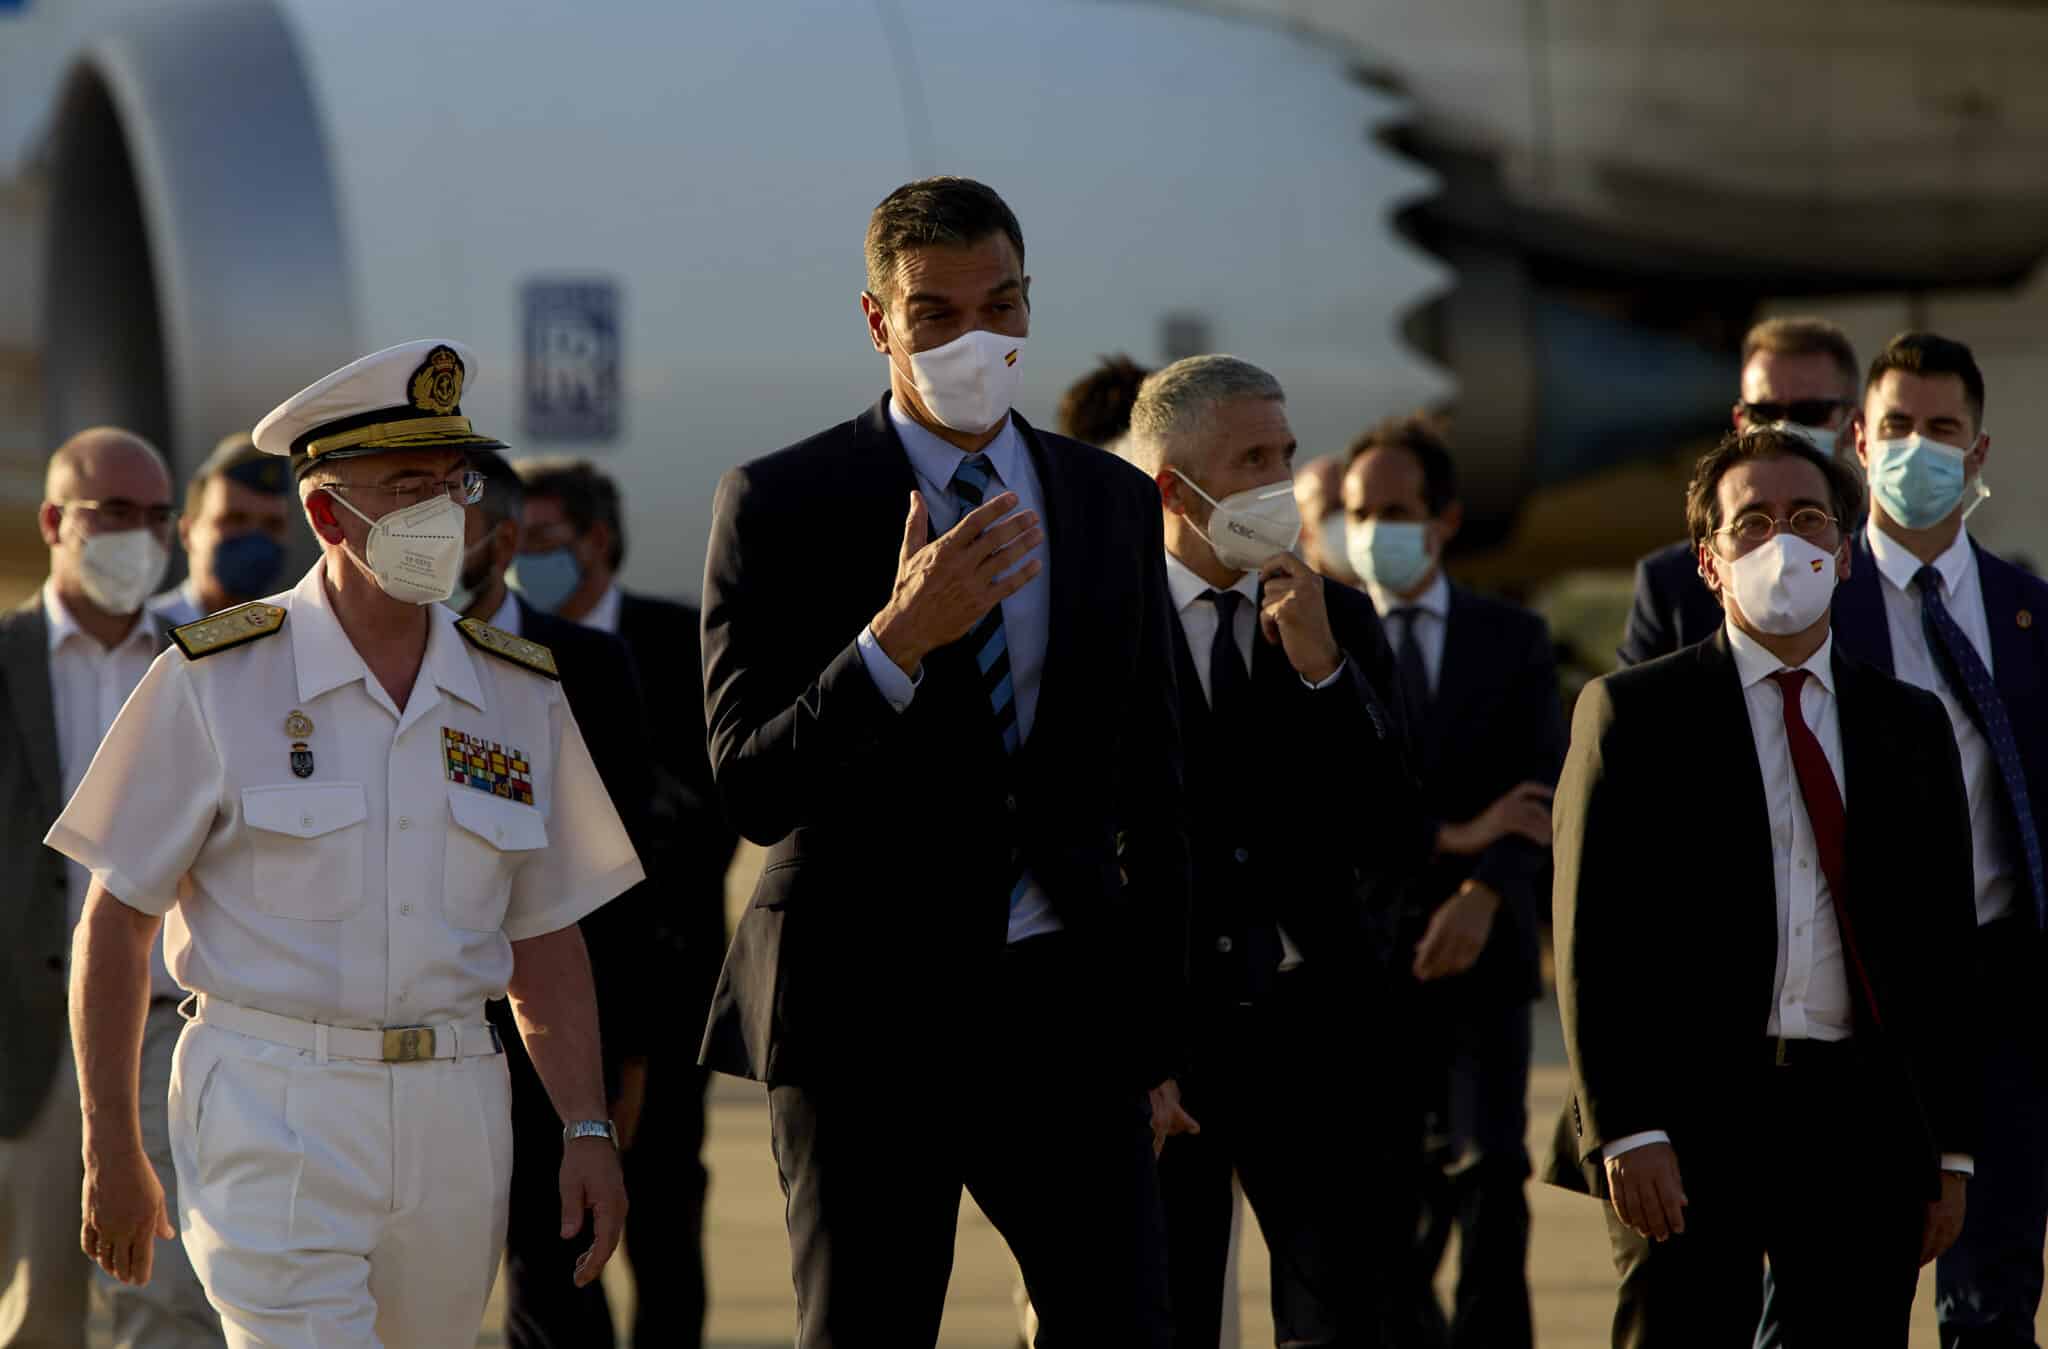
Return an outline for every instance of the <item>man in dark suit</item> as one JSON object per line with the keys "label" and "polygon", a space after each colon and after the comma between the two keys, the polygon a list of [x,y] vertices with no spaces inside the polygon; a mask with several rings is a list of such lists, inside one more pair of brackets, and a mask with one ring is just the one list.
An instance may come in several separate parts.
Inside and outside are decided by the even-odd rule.
{"label": "man in dark suit", "polygon": [[[473,451],[469,463],[485,477],[483,497],[467,508],[465,562],[449,607],[504,631],[540,643],[553,653],[571,707],[604,785],[642,857],[646,856],[654,779],[645,751],[647,732],[642,690],[625,644],[613,636],[533,609],[507,587],[503,577],[518,549],[524,489],[512,467],[493,451]],[[601,1282],[578,1287],[572,1276],[589,1238],[562,1240],[558,1183],[562,1145],[560,1120],[517,1034],[509,1004],[501,999],[488,1004],[488,1015],[500,1029],[513,1088],[514,1163],[506,1251],[505,1338],[511,1349],[607,1349],[616,1342],[610,1310]],[[629,1156],[640,1136],[648,1047],[666,1013],[651,995],[647,954],[654,924],[644,883],[581,922],[597,988],[607,1093],[622,1152]]]}
{"label": "man in dark suit", "polygon": [[[1745,336],[1741,356],[1740,394],[1730,413],[1736,431],[1772,425],[1801,433],[1824,453],[1846,459],[1847,443],[1838,445],[1855,416],[1859,370],[1852,345],[1837,324],[1816,317],[1786,317],[1758,322]],[[1618,657],[1622,665],[1635,665],[1696,643],[1720,629],[1723,612],[1700,576],[1696,549],[1690,540],[1681,540],[1641,558],[1637,565],[1634,602]]]}
{"label": "man in dark suit", "polygon": [[1169,1335],[1153,1137],[1186,1126],[1169,1086],[1182,1067],[1188,878],[1174,672],[1157,490],[1120,458],[1032,429],[1010,409],[1029,316],[1022,232],[1009,208],[986,185],[940,177],[891,192],[868,222],[868,340],[889,364],[890,392],[863,415],[726,475],[717,494],[705,579],[704,651],[709,732],[719,791],[742,834],[769,848],[766,867],[726,957],[703,1046],[707,1066],[768,1083],[774,1150],[786,1191],[802,1347],[936,1343],[963,1184],[1012,1247],[1042,1321],[1041,1344],[1166,1345]]}
{"label": "man in dark suit", "polygon": [[[1289,550],[1301,531],[1291,475],[1295,444],[1278,381],[1234,356],[1200,356],[1173,363],[1146,380],[1134,408],[1127,457],[1152,475],[1162,502],[1193,848],[1191,1054],[1175,1085],[1200,1131],[1166,1141],[1160,1160],[1176,1347],[1218,1345],[1232,1215],[1231,1175],[1239,1176],[1279,1273],[1289,1275],[1334,1344],[1379,1344],[1411,1211],[1396,1212],[1391,1196],[1405,1178],[1388,1138],[1359,1129],[1333,1148],[1324,1127],[1330,1109],[1357,1123],[1387,1118],[1376,1107],[1342,1108],[1327,1065],[1350,1054],[1356,1026],[1388,1007],[1374,898],[1385,903],[1390,839],[1409,834],[1416,799],[1395,716],[1392,657],[1370,603],[1355,591],[1324,580]],[[1262,800],[1243,768],[1253,761],[1280,783],[1304,781],[1312,765],[1338,768],[1344,788]],[[1325,1109],[1305,1113],[1286,1083],[1319,1080]]]}
{"label": "man in dark suit", "polygon": [[1801,437],[1768,428],[1731,436],[1700,462],[1688,494],[1688,525],[1728,618],[1720,635],[1671,656],[1594,681],[1581,696],[1555,806],[1557,980],[1572,1082],[1550,1178],[1606,1198],[1620,1287],[1613,1340],[1627,1346],[1742,1344],[1753,1335],[1761,1301],[1760,1261],[1768,1254],[1776,1280],[1775,1307],[1790,1345],[1904,1346],[1917,1271],[1960,1231],[1981,1112],[1974,1053],[1983,1031],[1970,983],[1971,849],[1967,801],[1949,720],[1933,696],[1888,678],[1834,646],[1828,605],[1852,554],[1839,521],[1858,513],[1856,478]]}
{"label": "man in dark suit", "polygon": [[[1455,466],[1446,446],[1424,420],[1406,417],[1369,430],[1351,446],[1343,486],[1348,552],[1383,620],[1390,623],[1422,788],[1422,864],[1408,887],[1407,911],[1427,919],[1412,949],[1412,973],[1420,985],[1415,1024],[1431,1046],[1423,1058],[1428,1115],[1418,1312],[1451,1346],[1509,1349],[1533,1342],[1526,1270],[1529,1238],[1527,1120],[1533,1000],[1541,995],[1539,904],[1548,880],[1550,831],[1548,805],[1566,740],[1549,632],[1541,617],[1450,583],[1441,560],[1461,521]],[[1452,1229],[1459,1234],[1460,1265],[1452,1319],[1445,1326],[1432,1283]]]}
{"label": "man in dark suit", "polygon": [[1841,650],[1940,697],[1958,744],[1973,825],[1977,990],[1986,1003],[1978,1026],[1985,1059],[1985,1123],[1964,1233],[1937,1266],[1937,1313],[1944,1346],[2032,1346],[2043,1281],[2043,1245],[2048,1236],[2048,1037],[2040,1032],[2048,889],[2042,874],[2042,843],[2048,834],[2048,586],[1986,549],[1969,535],[1963,521],[1981,497],[1980,476],[1991,446],[1983,430],[1985,383],[1967,346],[1930,334],[1908,333],[1893,339],[1872,364],[1856,443],[1873,496],[1869,524],[1857,540],[1853,569],[1834,601],[1834,627]]}
{"label": "man in dark suit", "polygon": [[[665,1028],[698,1026],[708,1008],[726,941],[724,884],[738,841],[716,798],[707,749],[696,714],[700,656],[698,611],[689,605],[624,590],[617,581],[628,541],[618,485],[585,461],[537,458],[514,465],[525,488],[520,549],[508,579],[528,604],[623,640],[649,703],[646,735],[632,744],[654,773],[645,859],[654,939],[642,968],[666,993],[658,1012]],[[708,1074],[698,1066],[692,1038],[665,1033],[649,1038],[637,1145],[623,1157],[628,1188],[635,1201],[627,1222],[624,1251],[648,1295],[637,1299],[634,1341],[691,1348],[700,1343],[706,1304],[701,1223],[709,1178],[702,1161]]]}

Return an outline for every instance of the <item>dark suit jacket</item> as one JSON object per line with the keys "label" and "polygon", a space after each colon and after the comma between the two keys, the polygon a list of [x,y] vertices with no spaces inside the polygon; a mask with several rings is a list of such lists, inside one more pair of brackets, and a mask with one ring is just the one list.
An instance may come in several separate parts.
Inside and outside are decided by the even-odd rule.
{"label": "dark suit jacket", "polygon": [[64,805],[47,650],[48,632],[39,592],[0,620],[0,703],[8,713],[0,722],[0,1138],[20,1137],[36,1114],[54,1077],[64,1046],[65,953],[69,937],[66,876],[61,855],[44,847],[41,839]]}
{"label": "dark suit jacket", "polygon": [[1618,656],[1622,666],[1639,664],[1697,643],[1717,631],[1723,622],[1723,610],[1698,573],[1697,555],[1689,540],[1682,540],[1643,557],[1636,566],[1634,601]]}
{"label": "dark suit jacket", "polygon": [[[1643,1130],[1666,1130],[1681,1156],[1757,1130],[1797,1129],[1796,1122],[1757,1120],[1744,1086],[1761,1070],[1774,991],[1778,926],[1768,814],[1744,699],[1724,634],[1674,655],[1593,681],[1581,695],[1556,803],[1554,908],[1558,990],[1571,1072],[1570,1093],[1548,1179],[1605,1195],[1603,1145]],[[1833,654],[1847,806],[1847,902],[1884,1024],[1857,1028],[1898,1088],[1899,1121],[1913,1121],[1927,1186],[1938,1194],[1938,1154],[1975,1152],[1981,1111],[1972,1044],[1978,1039],[1969,980],[1974,919],[1970,830],[1959,760],[1946,714],[1932,695],[1884,676],[1837,647]]]}
{"label": "dark suit jacket", "polygon": [[[1403,869],[1388,841],[1413,834],[1417,795],[1396,714],[1392,654],[1369,598],[1339,583],[1327,580],[1323,587],[1333,632],[1346,657],[1345,669],[1331,687],[1314,691],[1304,683],[1279,646],[1255,635],[1251,670],[1259,752],[1300,763],[1282,781],[1309,782],[1311,768],[1338,766],[1336,780],[1262,802],[1241,761],[1218,739],[1196,666],[1211,653],[1191,651],[1182,624],[1173,622],[1193,856],[1192,968],[1193,1020],[1234,1007],[1249,994],[1246,929],[1251,921],[1278,922],[1312,968],[1364,994],[1379,984],[1391,913],[1377,910],[1390,904]],[[1349,1024],[1331,1031],[1350,1036]]]}
{"label": "dark suit jacket", "polygon": [[1521,781],[1555,784],[1567,740],[1548,625],[1534,613],[1453,584],[1445,630],[1445,647],[1434,700],[1426,713],[1408,712],[1421,781],[1422,835],[1416,850],[1425,861],[1408,891],[1411,936],[1418,940],[1429,916],[1469,878],[1489,886],[1503,899],[1486,946],[1474,968],[1451,981],[1465,996],[1526,1002],[1542,995],[1539,946],[1550,866],[1550,851],[1516,835],[1499,840],[1475,858],[1435,854],[1434,839],[1443,822],[1471,820]]}
{"label": "dark suit jacket", "polygon": [[1049,648],[1032,734],[1006,759],[965,641],[929,655],[915,700],[900,715],[882,698],[862,662],[855,638],[891,597],[914,472],[888,416],[886,397],[859,417],[725,475],[717,492],[706,569],[703,649],[709,737],[718,790],[740,834],[769,848],[765,869],[725,959],[704,1040],[703,1063],[718,1070],[780,1084],[889,1065],[936,1071],[983,1070],[1001,1046],[976,1041],[977,1021],[1006,943],[1010,849],[1019,850],[1092,975],[1072,991],[1102,1033],[1102,1064],[1149,1087],[1174,1073],[1184,1049],[1177,1019],[1186,977],[1188,870],[1176,693],[1159,500],[1153,484],[1119,458],[1017,422],[1041,482],[1051,558]]}
{"label": "dark suit jacket", "polygon": [[718,798],[699,714],[703,701],[699,611],[689,605],[625,591],[622,595],[618,634],[632,654],[649,707],[649,737],[637,747],[654,769],[653,846],[647,853],[650,888],[661,896],[650,913],[665,986],[664,1023],[695,1028],[703,1023],[726,947],[725,880],[739,840]]}
{"label": "dark suit jacket", "polygon": [[[1973,541],[1991,649],[1992,676],[2016,735],[2038,838],[2048,841],[2048,583],[1989,552]],[[1837,590],[1833,606],[1835,634],[1842,649],[1889,675],[1894,671],[1891,638],[1882,589],[1885,584],[1869,548],[1867,535],[1857,532],[1850,574]],[[2021,903],[2027,899],[2022,867]]]}
{"label": "dark suit jacket", "polygon": [[[605,788],[641,856],[647,856],[652,834],[651,806],[655,775],[646,748],[650,738],[642,687],[625,644],[618,637],[538,611],[517,600],[522,635],[551,649],[561,674],[563,689]],[[610,1075],[621,1058],[646,1054],[658,1020],[667,1025],[673,1011],[654,997],[658,987],[649,958],[653,919],[648,885],[643,881],[581,922],[590,953],[599,1001],[602,1046]]]}
{"label": "dark suit jacket", "polygon": [[19,1137],[33,1120],[66,1052],[66,955],[71,936],[64,857],[42,845],[43,837],[65,805],[49,667],[48,631],[39,590],[15,610],[0,616],[0,1139]]}

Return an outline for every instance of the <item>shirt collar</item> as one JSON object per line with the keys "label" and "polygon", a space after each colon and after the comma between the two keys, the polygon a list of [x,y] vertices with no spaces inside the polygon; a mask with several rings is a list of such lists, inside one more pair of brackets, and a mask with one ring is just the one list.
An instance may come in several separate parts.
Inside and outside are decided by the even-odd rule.
{"label": "shirt collar", "polygon": [[614,581],[606,589],[583,621],[584,625],[612,635],[618,634],[622,604],[622,593]]}
{"label": "shirt collar", "polygon": [[[1787,666],[1729,619],[1723,623],[1730,648],[1742,686],[1746,691]],[[1835,691],[1831,660],[1832,634],[1831,628],[1819,648],[1797,668],[1810,672],[1817,682],[1831,694]]]}
{"label": "shirt collar", "polygon": [[[360,679],[368,684],[370,672],[336,617],[324,581],[324,558],[313,565],[291,593],[287,630],[291,636],[300,698],[308,702],[322,694]],[[429,638],[419,677],[480,711],[487,709],[471,650],[454,626],[458,617],[443,604],[424,605],[429,617]]]}
{"label": "shirt collar", "polygon": [[[889,415],[915,471],[929,484],[941,491],[947,490],[960,463],[965,456],[961,450],[914,421],[898,407],[893,396],[888,405]],[[1014,490],[1020,483],[1020,460],[1022,446],[1014,415],[1006,415],[1003,425],[994,440],[979,453],[986,456],[998,479],[1006,488]]]}
{"label": "shirt collar", "polygon": [[[47,633],[47,651],[53,653],[72,637],[79,637],[98,645],[97,641],[85,632],[55,589],[53,582],[46,580],[41,593]],[[155,616],[145,605],[129,632],[114,649],[145,641],[153,650],[159,640]]]}
{"label": "shirt collar", "polygon": [[521,635],[520,611],[516,595],[508,587],[500,606],[487,622],[491,626],[515,636]]}
{"label": "shirt collar", "polygon": [[1447,620],[1449,604],[1449,584],[1446,572],[1439,566],[1432,581],[1422,594],[1411,600],[1404,599],[1392,592],[1368,583],[1368,593],[1380,615],[1384,617],[1402,608],[1415,608],[1441,621]]}
{"label": "shirt collar", "polygon": [[[1194,604],[1202,600],[1214,587],[1168,551],[1166,555],[1169,589],[1177,613],[1183,614]],[[1258,572],[1245,572],[1229,589],[1242,595],[1256,607],[1258,599],[1260,578]]]}
{"label": "shirt collar", "polygon": [[[1893,588],[1902,592],[1914,593],[1914,581],[1923,563],[1903,545],[1879,528],[1874,516],[1867,528],[1868,546],[1881,575]],[[1932,562],[1942,580],[1945,598],[1953,599],[1964,582],[1977,567],[1967,528],[1959,528],[1955,540]]]}

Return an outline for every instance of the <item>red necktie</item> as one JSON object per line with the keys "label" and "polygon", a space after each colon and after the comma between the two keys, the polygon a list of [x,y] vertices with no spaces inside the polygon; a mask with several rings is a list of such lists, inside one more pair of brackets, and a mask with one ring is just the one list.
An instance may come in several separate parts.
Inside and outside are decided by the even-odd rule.
{"label": "red necktie", "polygon": [[1816,735],[1806,722],[1800,704],[1801,687],[1809,672],[1803,669],[1784,669],[1768,677],[1779,686],[1783,699],[1783,714],[1788,743],[1822,869],[1828,884],[1844,952],[1865,1001],[1874,1026],[1882,1028],[1876,997],[1863,962],[1846,904],[1846,814],[1834,772]]}

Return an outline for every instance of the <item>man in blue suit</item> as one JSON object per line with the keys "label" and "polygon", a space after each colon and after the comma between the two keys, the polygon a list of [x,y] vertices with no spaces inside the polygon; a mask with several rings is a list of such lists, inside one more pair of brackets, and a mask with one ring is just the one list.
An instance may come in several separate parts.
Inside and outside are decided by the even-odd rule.
{"label": "man in blue suit", "polygon": [[1983,430],[1984,380],[1967,346],[1929,333],[1906,333],[1892,339],[1871,365],[1855,442],[1871,487],[1871,520],[1855,543],[1854,561],[1834,600],[1834,630],[1843,650],[1941,698],[1957,736],[1971,811],[1979,936],[1976,973],[1983,995],[1984,1129],[1962,1238],[1937,1264],[1938,1318],[1944,1349],[2035,1344],[2033,1329],[2043,1287],[2043,1246],[2048,1233],[2048,1036],[2042,1033],[2044,929],[2048,928],[2041,845],[2048,828],[2048,585],[1985,549],[1964,529],[1965,516],[1986,493],[1979,481],[1991,444]]}
{"label": "man in blue suit", "polygon": [[[1742,346],[1739,396],[1730,413],[1735,430],[1774,425],[1797,431],[1824,453],[1832,454],[1854,418],[1859,367],[1850,340],[1835,323],[1816,317],[1783,317],[1764,320],[1748,330]],[[1724,613],[1701,578],[1696,550],[1690,540],[1681,539],[1638,560],[1634,599],[1618,658],[1622,666],[1636,665],[1693,644],[1721,630]]]}

